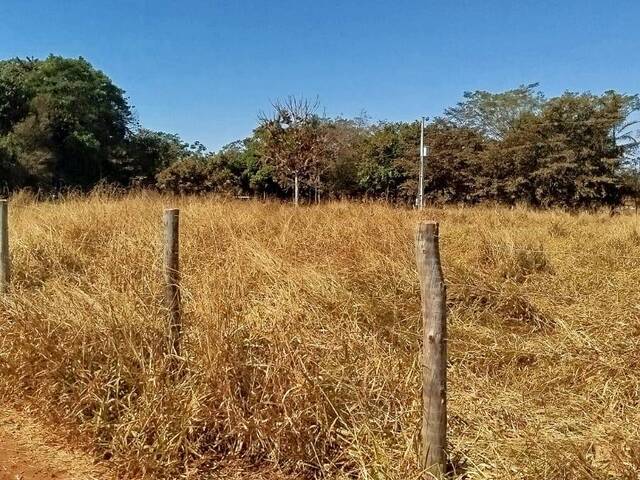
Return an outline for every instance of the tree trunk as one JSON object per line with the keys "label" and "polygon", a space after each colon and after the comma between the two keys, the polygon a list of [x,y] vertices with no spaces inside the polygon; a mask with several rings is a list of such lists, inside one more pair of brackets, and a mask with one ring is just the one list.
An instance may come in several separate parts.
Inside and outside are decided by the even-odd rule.
{"label": "tree trunk", "polygon": [[297,207],[299,204],[299,179],[298,174],[296,171],[294,174],[294,205]]}

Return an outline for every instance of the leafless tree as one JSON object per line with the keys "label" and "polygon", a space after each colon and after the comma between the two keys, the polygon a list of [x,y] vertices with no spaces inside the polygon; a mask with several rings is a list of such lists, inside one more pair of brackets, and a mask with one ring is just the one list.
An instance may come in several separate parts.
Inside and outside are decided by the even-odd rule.
{"label": "leafless tree", "polygon": [[317,113],[320,105],[318,99],[311,101],[307,99],[290,96],[285,99],[276,101],[272,103],[274,111],[271,116],[260,114],[260,125],[258,130],[262,137],[264,161],[273,166],[276,176],[281,183],[287,186],[293,186],[294,205],[299,205],[300,183],[303,181],[316,186],[319,168],[325,154],[326,146],[322,120]]}

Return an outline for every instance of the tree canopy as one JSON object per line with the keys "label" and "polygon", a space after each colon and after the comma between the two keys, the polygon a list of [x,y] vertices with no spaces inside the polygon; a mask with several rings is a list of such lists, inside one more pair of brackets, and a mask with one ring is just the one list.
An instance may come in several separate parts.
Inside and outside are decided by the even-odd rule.
{"label": "tree canopy", "polygon": [[[186,193],[214,192],[231,195],[297,196],[302,201],[317,201],[321,198],[369,198],[411,204],[416,200],[418,180],[419,122],[372,122],[365,113],[355,118],[320,116],[320,102],[293,97],[275,101],[272,112],[260,116],[253,134],[210,153],[201,143],[189,144],[176,135],[145,129],[138,124],[124,91],[85,60],[51,56],[45,59],[13,59],[0,61],[0,189],[30,187],[47,191],[68,188],[88,189],[100,181]],[[625,195],[640,192],[639,96],[608,91],[601,94],[568,92],[555,98],[545,98],[535,82],[503,92],[464,92],[463,100],[426,125],[426,142],[430,149],[425,168],[425,198],[434,203],[520,202],[539,207],[587,208],[619,203]]]}
{"label": "tree canopy", "polygon": [[515,89],[503,92],[495,93],[484,91],[465,92],[463,101],[452,107],[446,109],[443,116],[456,126],[469,128],[477,131],[488,138],[501,139],[508,133],[523,114],[532,113],[539,113],[545,101],[544,95],[537,90],[539,84],[534,83],[527,85],[523,85]]}
{"label": "tree canopy", "polygon": [[29,182],[39,186],[83,185],[94,183],[109,174],[114,152],[124,143],[132,121],[131,110],[123,91],[112,83],[110,79],[83,59],[69,59],[51,56],[45,60],[17,59],[0,62],[0,131],[3,135],[0,144],[8,163],[23,171]]}

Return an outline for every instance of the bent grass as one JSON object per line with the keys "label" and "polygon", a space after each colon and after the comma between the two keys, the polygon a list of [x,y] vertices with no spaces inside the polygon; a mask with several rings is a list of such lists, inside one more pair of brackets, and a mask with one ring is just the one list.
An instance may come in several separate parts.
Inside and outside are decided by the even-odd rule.
{"label": "bent grass", "polygon": [[[420,218],[441,222],[441,250],[449,296],[449,416],[452,478],[479,479],[636,479],[640,473],[640,308],[640,243],[631,217],[487,208],[449,208],[416,212],[374,204],[335,203],[296,209],[282,204],[165,197],[143,192],[119,198],[102,193],[85,198],[71,197],[59,203],[36,203],[23,194],[11,205],[12,292],[0,300],[0,393],[5,401],[29,406],[115,468],[119,477],[174,478],[320,478],[419,479],[416,451],[420,409],[419,382],[420,299],[413,255],[413,228]],[[170,375],[166,347],[166,324],[161,302],[161,217],[163,205],[181,208],[181,255],[185,331],[180,376]]]}

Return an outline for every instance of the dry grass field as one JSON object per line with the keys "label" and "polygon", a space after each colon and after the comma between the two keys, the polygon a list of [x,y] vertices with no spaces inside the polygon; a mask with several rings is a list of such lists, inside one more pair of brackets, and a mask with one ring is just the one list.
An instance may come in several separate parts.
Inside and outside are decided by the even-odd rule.
{"label": "dry grass field", "polygon": [[[56,203],[35,203],[26,195],[15,196],[11,204],[12,292],[0,300],[0,395],[6,404],[25,405],[114,468],[120,477],[173,478],[249,478],[414,479],[420,476],[416,458],[420,406],[419,361],[420,335],[419,289],[414,260],[413,230],[420,218],[440,221],[442,258],[449,299],[449,418],[452,479],[638,479],[640,471],[640,236],[636,218],[630,215],[578,214],[495,208],[445,208],[417,212],[373,204],[338,203],[297,208],[276,203],[236,202],[198,198],[173,198],[141,193],[118,199],[103,193]],[[179,375],[169,375],[162,293],[162,206],[181,207],[181,248],[185,334]]]}

